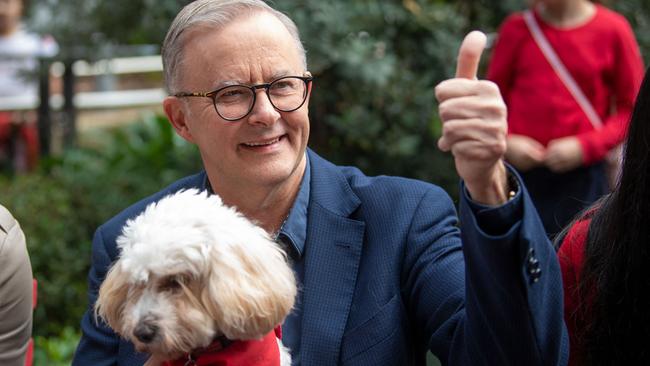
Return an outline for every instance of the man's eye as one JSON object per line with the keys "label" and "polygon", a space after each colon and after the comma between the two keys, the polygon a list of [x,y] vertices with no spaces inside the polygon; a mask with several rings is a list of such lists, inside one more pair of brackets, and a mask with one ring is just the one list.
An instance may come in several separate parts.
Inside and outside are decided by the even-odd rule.
{"label": "man's eye", "polygon": [[279,82],[275,82],[272,87],[273,89],[277,89],[292,88],[293,86],[294,85],[290,82],[284,81],[277,81]]}
{"label": "man's eye", "polygon": [[230,90],[232,91],[227,91],[220,95],[220,97],[235,97],[243,95],[245,93],[241,90]]}
{"label": "man's eye", "polygon": [[249,99],[251,96],[250,90],[234,87],[236,88],[232,88],[226,89],[217,94],[215,98],[216,102],[220,104],[237,102]]}

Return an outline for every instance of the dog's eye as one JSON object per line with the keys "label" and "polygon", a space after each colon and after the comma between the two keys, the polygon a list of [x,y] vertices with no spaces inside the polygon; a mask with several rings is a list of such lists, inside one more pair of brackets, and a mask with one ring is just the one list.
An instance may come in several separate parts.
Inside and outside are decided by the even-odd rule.
{"label": "dog's eye", "polygon": [[183,278],[180,276],[169,276],[162,280],[162,281],[159,287],[161,291],[168,291],[175,292],[181,289],[182,287],[183,282]]}

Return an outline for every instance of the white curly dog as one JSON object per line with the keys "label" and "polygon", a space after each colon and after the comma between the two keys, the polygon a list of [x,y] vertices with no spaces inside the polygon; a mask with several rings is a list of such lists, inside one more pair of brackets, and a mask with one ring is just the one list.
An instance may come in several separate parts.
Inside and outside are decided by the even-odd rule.
{"label": "white curly dog", "polygon": [[295,279],[284,252],[266,232],[232,208],[225,206],[219,197],[195,190],[183,190],[149,205],[142,214],[127,222],[117,241],[121,254],[108,273],[100,289],[95,311],[97,319],[102,319],[116,332],[133,343],[138,351],[152,354],[146,365],[176,365],[171,360],[177,360],[181,365],[191,361],[198,365],[197,359],[208,353],[221,353],[240,360],[241,364],[276,365],[291,365],[288,349],[283,347],[275,332],[293,307],[296,290]]}

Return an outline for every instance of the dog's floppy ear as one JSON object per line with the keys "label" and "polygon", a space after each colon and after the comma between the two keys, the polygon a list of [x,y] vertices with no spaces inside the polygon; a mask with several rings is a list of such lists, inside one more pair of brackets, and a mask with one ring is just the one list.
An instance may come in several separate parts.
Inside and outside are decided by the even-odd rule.
{"label": "dog's floppy ear", "polygon": [[286,262],[285,254],[268,238],[250,235],[243,240],[252,240],[257,242],[229,247],[226,253],[221,252],[216,246],[211,249],[209,271],[202,295],[202,301],[208,312],[216,322],[219,329],[230,339],[253,339],[262,337],[282,322],[293,306],[296,292],[295,278],[293,272]]}
{"label": "dog's floppy ear", "polygon": [[129,288],[127,281],[128,276],[121,268],[118,262],[110,269],[106,277],[99,290],[99,295],[94,307],[95,319],[97,323],[100,317],[113,329],[119,334],[122,314],[125,307]]}

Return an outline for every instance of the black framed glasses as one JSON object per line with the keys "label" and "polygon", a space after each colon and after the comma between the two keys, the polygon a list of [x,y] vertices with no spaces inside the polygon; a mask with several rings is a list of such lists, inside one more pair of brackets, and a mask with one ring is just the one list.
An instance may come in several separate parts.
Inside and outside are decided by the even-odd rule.
{"label": "black framed glasses", "polygon": [[308,85],[313,79],[310,73],[306,73],[306,76],[290,76],[282,77],[267,83],[252,85],[230,85],[208,92],[180,92],[172,95],[176,97],[207,97],[212,99],[214,107],[218,115],[223,119],[229,121],[237,121],[247,116],[252,110],[255,104],[258,89],[265,89],[266,94],[274,108],[279,111],[286,112],[291,112],[297,110],[305,103],[308,93]]}

